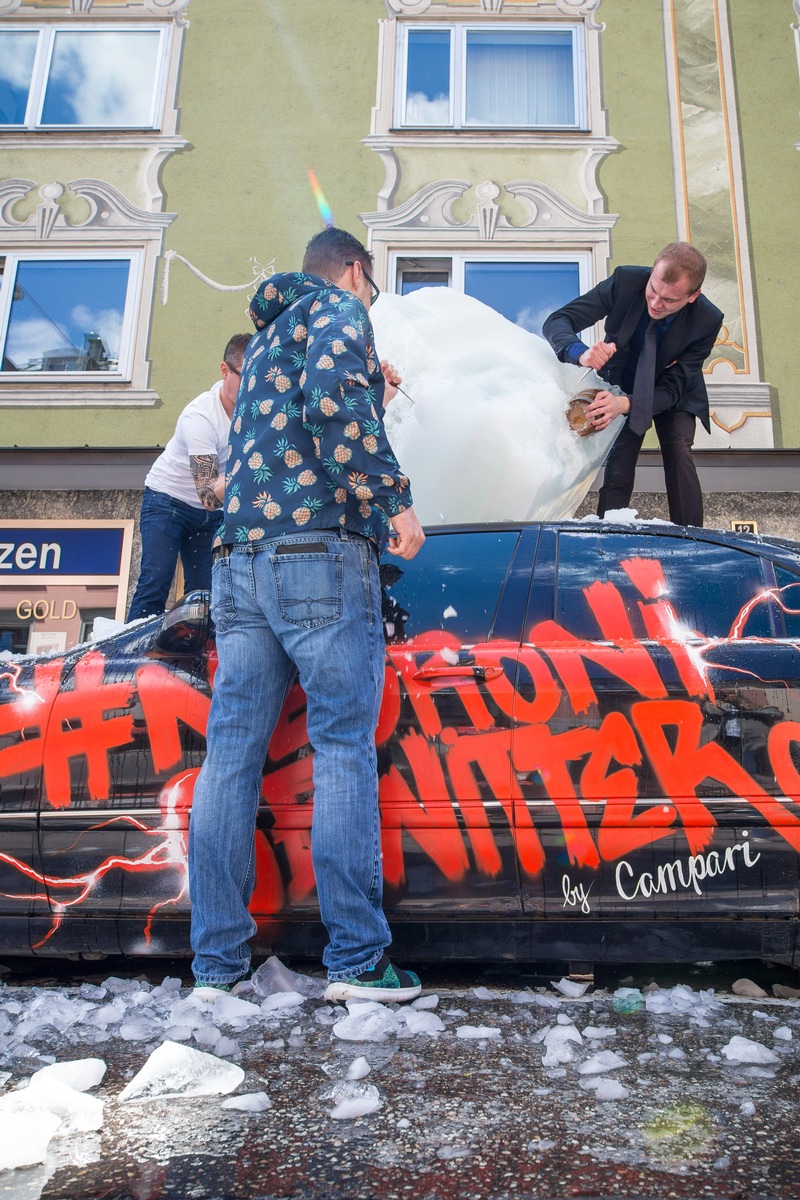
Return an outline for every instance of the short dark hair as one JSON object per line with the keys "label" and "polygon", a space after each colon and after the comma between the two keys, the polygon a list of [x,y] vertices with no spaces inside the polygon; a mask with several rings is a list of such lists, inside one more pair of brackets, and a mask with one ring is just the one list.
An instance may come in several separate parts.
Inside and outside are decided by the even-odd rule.
{"label": "short dark hair", "polygon": [[344,274],[347,265],[357,259],[368,272],[372,271],[373,259],[371,254],[358,239],[345,230],[332,227],[320,232],[309,241],[303,260],[302,269],[304,273],[336,281]]}
{"label": "short dark hair", "polygon": [[229,340],[225,348],[222,360],[230,366],[236,366],[240,365],[247,347],[251,338],[251,334],[235,334]]}
{"label": "short dark hair", "polygon": [[701,252],[687,242],[674,242],[666,246],[657,256],[654,265],[664,263],[663,279],[670,284],[677,284],[682,276],[688,277],[691,293],[699,292],[706,276],[707,261]]}

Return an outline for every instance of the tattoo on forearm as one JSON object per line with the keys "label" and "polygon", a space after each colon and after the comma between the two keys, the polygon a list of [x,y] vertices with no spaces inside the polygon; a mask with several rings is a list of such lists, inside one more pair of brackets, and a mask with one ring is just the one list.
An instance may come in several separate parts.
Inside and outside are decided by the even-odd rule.
{"label": "tattoo on forearm", "polygon": [[219,463],[218,456],[214,454],[190,457],[190,467],[196,490],[199,498],[206,509],[213,511],[221,507],[221,502],[214,493],[213,486],[219,475]]}

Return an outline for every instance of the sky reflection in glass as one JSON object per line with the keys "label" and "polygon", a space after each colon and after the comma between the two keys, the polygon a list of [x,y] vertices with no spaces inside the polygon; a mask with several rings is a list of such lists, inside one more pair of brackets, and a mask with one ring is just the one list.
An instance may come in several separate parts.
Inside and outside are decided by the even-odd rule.
{"label": "sky reflection in glass", "polygon": [[117,370],[130,265],[128,259],[84,261],[21,261],[18,266],[1,371],[56,371],[73,372]]}
{"label": "sky reflection in glass", "polygon": [[573,262],[467,262],[465,266],[464,291],[504,315],[507,319],[531,332],[541,335],[543,322],[550,313],[574,298],[580,293],[579,265]]}
{"label": "sky reflection in glass", "polygon": [[405,121],[410,124],[425,125],[446,125],[450,123],[450,32],[443,30],[417,30],[408,33],[406,110]]}
{"label": "sky reflection in glass", "polygon": [[153,125],[153,100],[158,68],[160,36],[157,31],[129,31],[114,32],[99,31],[85,32],[60,31],[56,33],[41,120],[41,125],[71,125],[101,127],[147,127]]}
{"label": "sky reflection in glass", "polygon": [[24,125],[38,38],[38,31],[1,31],[0,36],[0,125]]}

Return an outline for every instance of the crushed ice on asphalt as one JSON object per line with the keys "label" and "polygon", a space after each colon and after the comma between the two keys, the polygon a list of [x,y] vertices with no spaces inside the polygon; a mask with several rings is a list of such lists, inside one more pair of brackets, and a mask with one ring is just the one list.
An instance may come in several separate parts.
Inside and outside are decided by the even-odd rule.
{"label": "crushed ice on asphalt", "polygon": [[[449,1068],[469,1074],[481,1060],[502,1073],[519,1061],[530,1075],[530,1096],[547,1096],[554,1088],[571,1106],[645,1104],[657,1077],[674,1079],[682,1064],[700,1063],[717,1077],[738,1116],[751,1118],[768,1109],[775,1080],[800,1083],[800,999],[771,998],[741,982],[736,996],[680,985],[674,987],[618,988],[613,994],[560,978],[549,988],[515,990],[481,986],[427,994],[404,1006],[357,998],[341,1005],[324,1002],[325,979],[295,973],[273,956],[232,993],[186,988],[174,977],[156,984],[114,977],[77,987],[18,987],[0,984],[0,1185],[24,1171],[34,1200],[59,1166],[97,1161],[110,1123],[123,1141],[164,1114],[163,1102],[169,1097],[171,1137],[187,1137],[199,1105],[206,1105],[204,1121],[268,1122],[293,1093],[279,1088],[299,1063],[319,1073],[320,1085],[310,1102],[334,1122],[381,1121],[389,1110],[396,1129],[407,1128],[418,1095],[414,1071],[407,1080],[400,1064],[413,1048],[414,1062],[443,1046]],[[442,1134],[434,1152],[439,1159],[468,1159],[476,1144],[451,1131]],[[410,1104],[398,1100],[397,1080],[408,1087]],[[530,1143],[545,1154],[552,1140],[541,1138]],[[655,1124],[652,1143],[667,1135]],[[105,1069],[114,1056],[117,1070]]]}

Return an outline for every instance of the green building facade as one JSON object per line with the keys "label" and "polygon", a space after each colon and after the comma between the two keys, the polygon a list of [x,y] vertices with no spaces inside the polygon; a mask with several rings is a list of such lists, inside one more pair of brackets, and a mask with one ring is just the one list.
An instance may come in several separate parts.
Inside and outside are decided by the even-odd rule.
{"label": "green building facade", "polygon": [[[435,282],[470,291],[536,332],[546,311],[597,282],[620,263],[650,263],[661,246],[679,237],[694,241],[710,260],[705,292],[725,313],[725,325],[707,367],[713,433],[699,429],[695,445],[711,526],[754,520],[762,532],[800,537],[800,402],[795,378],[792,298],[800,170],[800,0],[229,0],[0,0],[0,335],[3,347],[1,377],[0,520],[136,519],[145,471],[170,436],[183,405],[214,382],[228,336],[249,331],[248,298],[265,273],[299,266],[306,242],[322,225],[307,173],[312,168],[339,223],[369,242],[380,287],[397,293]],[[634,503],[643,516],[667,515],[658,452],[652,448],[640,460]]]}

